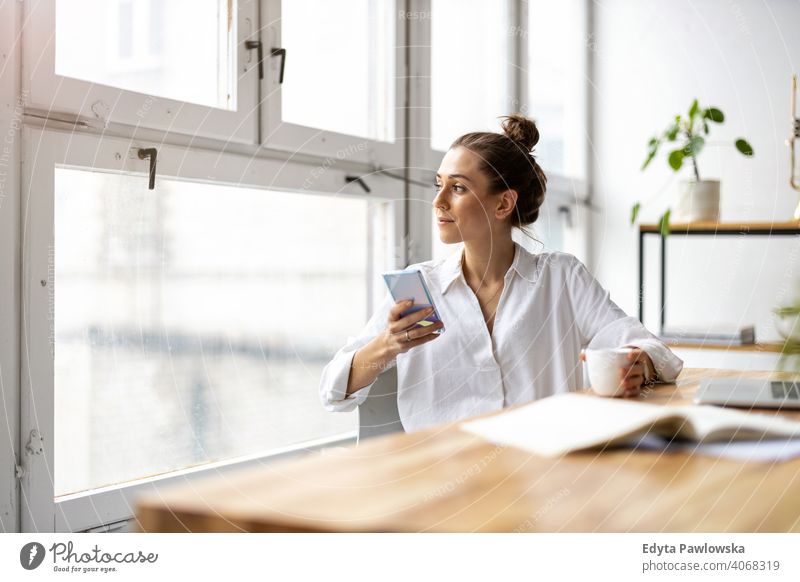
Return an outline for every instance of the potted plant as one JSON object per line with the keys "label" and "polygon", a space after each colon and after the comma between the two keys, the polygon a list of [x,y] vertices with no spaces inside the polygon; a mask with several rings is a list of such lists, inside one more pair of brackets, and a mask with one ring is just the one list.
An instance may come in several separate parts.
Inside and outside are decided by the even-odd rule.
{"label": "potted plant", "polygon": [[[676,172],[680,171],[686,161],[691,161],[694,179],[681,181],[678,198],[674,208],[668,208],[659,221],[660,229],[663,236],[668,235],[670,219],[676,222],[719,221],[719,204],[720,184],[718,180],[707,180],[701,179],[697,161],[697,157],[704,148],[712,123],[720,124],[724,122],[725,117],[722,111],[716,107],[701,108],[695,98],[690,107],[686,117],[678,115],[662,134],[652,137],[648,143],[648,154],[640,170],[645,169],[655,157],[663,144],[674,143],[678,146],[669,152],[667,159],[669,166]],[[738,138],[734,143],[737,150],[744,155],[749,157],[753,155],[753,148],[744,138]],[[631,224],[635,224],[641,205],[637,200],[631,210]]]}
{"label": "potted plant", "polygon": [[[775,309],[774,313],[776,317],[776,328],[784,340],[781,350],[781,357],[778,365],[783,369],[791,367],[795,371],[800,372],[800,297],[792,304]],[[787,365],[792,361],[792,366]]]}

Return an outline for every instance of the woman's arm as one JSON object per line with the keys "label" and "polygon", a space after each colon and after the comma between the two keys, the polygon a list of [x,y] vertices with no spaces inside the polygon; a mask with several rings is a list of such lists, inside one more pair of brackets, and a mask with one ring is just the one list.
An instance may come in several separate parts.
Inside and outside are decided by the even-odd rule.
{"label": "woman's arm", "polygon": [[629,316],[610,299],[609,291],[605,290],[578,259],[574,258],[568,282],[568,288],[583,346],[590,348],[612,348],[625,346],[638,348],[646,354],[647,358],[642,364],[650,367],[651,376],[650,381],[661,382],[673,382],[683,369],[683,362],[660,340],[643,326],[636,318]]}
{"label": "woman's arm", "polygon": [[390,359],[386,353],[386,349],[381,340],[380,336],[378,336],[356,352],[353,357],[346,390],[346,395],[349,396],[361,389],[371,385],[383,371],[395,365],[396,361]]}
{"label": "woman's arm", "polygon": [[440,337],[434,332],[442,327],[441,322],[428,326],[412,329],[419,321],[430,315],[431,308],[419,310],[402,318],[402,313],[413,305],[413,301],[394,302],[388,293],[381,306],[358,337],[349,341],[335,356],[323,371],[320,386],[320,394],[324,408],[333,411],[350,411],[365,400],[370,388],[382,372],[396,365],[396,359],[399,354]]}
{"label": "woman's arm", "polygon": [[[358,353],[376,339],[385,327],[389,312],[394,302],[388,291],[381,304],[359,334],[349,338],[344,346],[339,349],[322,371],[319,388],[322,405],[327,410],[334,412],[353,410],[366,399],[369,389],[380,373],[395,366],[396,360],[382,361],[378,358],[374,344],[356,359]],[[350,377],[355,363],[357,366],[352,383]],[[375,370],[371,370],[373,362]]]}

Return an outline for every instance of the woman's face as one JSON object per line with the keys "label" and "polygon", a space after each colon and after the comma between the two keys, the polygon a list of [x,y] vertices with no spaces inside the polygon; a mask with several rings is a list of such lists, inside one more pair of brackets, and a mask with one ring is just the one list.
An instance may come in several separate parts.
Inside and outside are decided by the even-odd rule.
{"label": "woman's face", "polygon": [[434,218],[437,224],[441,241],[447,245],[463,241],[485,241],[504,228],[508,228],[510,223],[508,217],[516,200],[515,192],[509,191],[512,195],[490,195],[488,180],[480,169],[480,160],[478,156],[464,147],[455,147],[445,154],[436,176],[436,188],[437,194],[433,202]]}

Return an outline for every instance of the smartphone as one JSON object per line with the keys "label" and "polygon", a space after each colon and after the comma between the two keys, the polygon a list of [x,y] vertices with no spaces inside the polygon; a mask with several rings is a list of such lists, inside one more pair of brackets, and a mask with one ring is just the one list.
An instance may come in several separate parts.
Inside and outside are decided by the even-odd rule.
{"label": "smartphone", "polygon": [[[411,307],[402,312],[403,318],[407,315],[433,306],[433,312],[416,324],[413,328],[426,327],[441,321],[440,315],[433,301],[421,271],[417,269],[407,269],[381,273],[395,302],[412,299],[414,302]],[[439,334],[444,332],[446,328],[442,327],[432,333]]]}

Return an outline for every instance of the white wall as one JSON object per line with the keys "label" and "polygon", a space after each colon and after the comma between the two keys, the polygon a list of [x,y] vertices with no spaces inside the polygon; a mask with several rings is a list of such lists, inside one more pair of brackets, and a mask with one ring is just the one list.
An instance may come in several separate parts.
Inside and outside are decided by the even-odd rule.
{"label": "white wall", "polygon": [[[654,222],[667,205],[678,178],[690,177],[686,172],[677,177],[667,166],[663,151],[645,172],[639,172],[650,136],[663,130],[676,113],[683,113],[696,96],[704,106],[718,105],[728,117],[723,125],[712,128],[711,140],[727,145],[708,148],[699,158],[701,177],[722,179],[721,221],[785,221],[791,218],[799,195],[788,186],[788,149],[784,143],[789,134],[790,73],[800,71],[800,2],[793,0],[673,0],[608,0],[595,4],[595,30],[589,41],[594,49],[593,126],[595,140],[593,147],[594,202],[605,210],[594,216],[591,257],[594,271],[619,305],[632,315],[637,311],[637,230],[628,225],[630,207],[637,198],[647,202],[642,211],[644,222]],[[777,340],[770,309],[790,299],[800,287],[799,245],[796,238],[773,239],[736,237],[708,239],[675,237],[668,242],[667,324],[755,323],[758,340]],[[657,240],[654,236],[645,256],[649,267],[645,323],[651,330],[658,331]],[[756,153],[753,159],[744,159],[731,145],[740,134],[748,138]]]}

